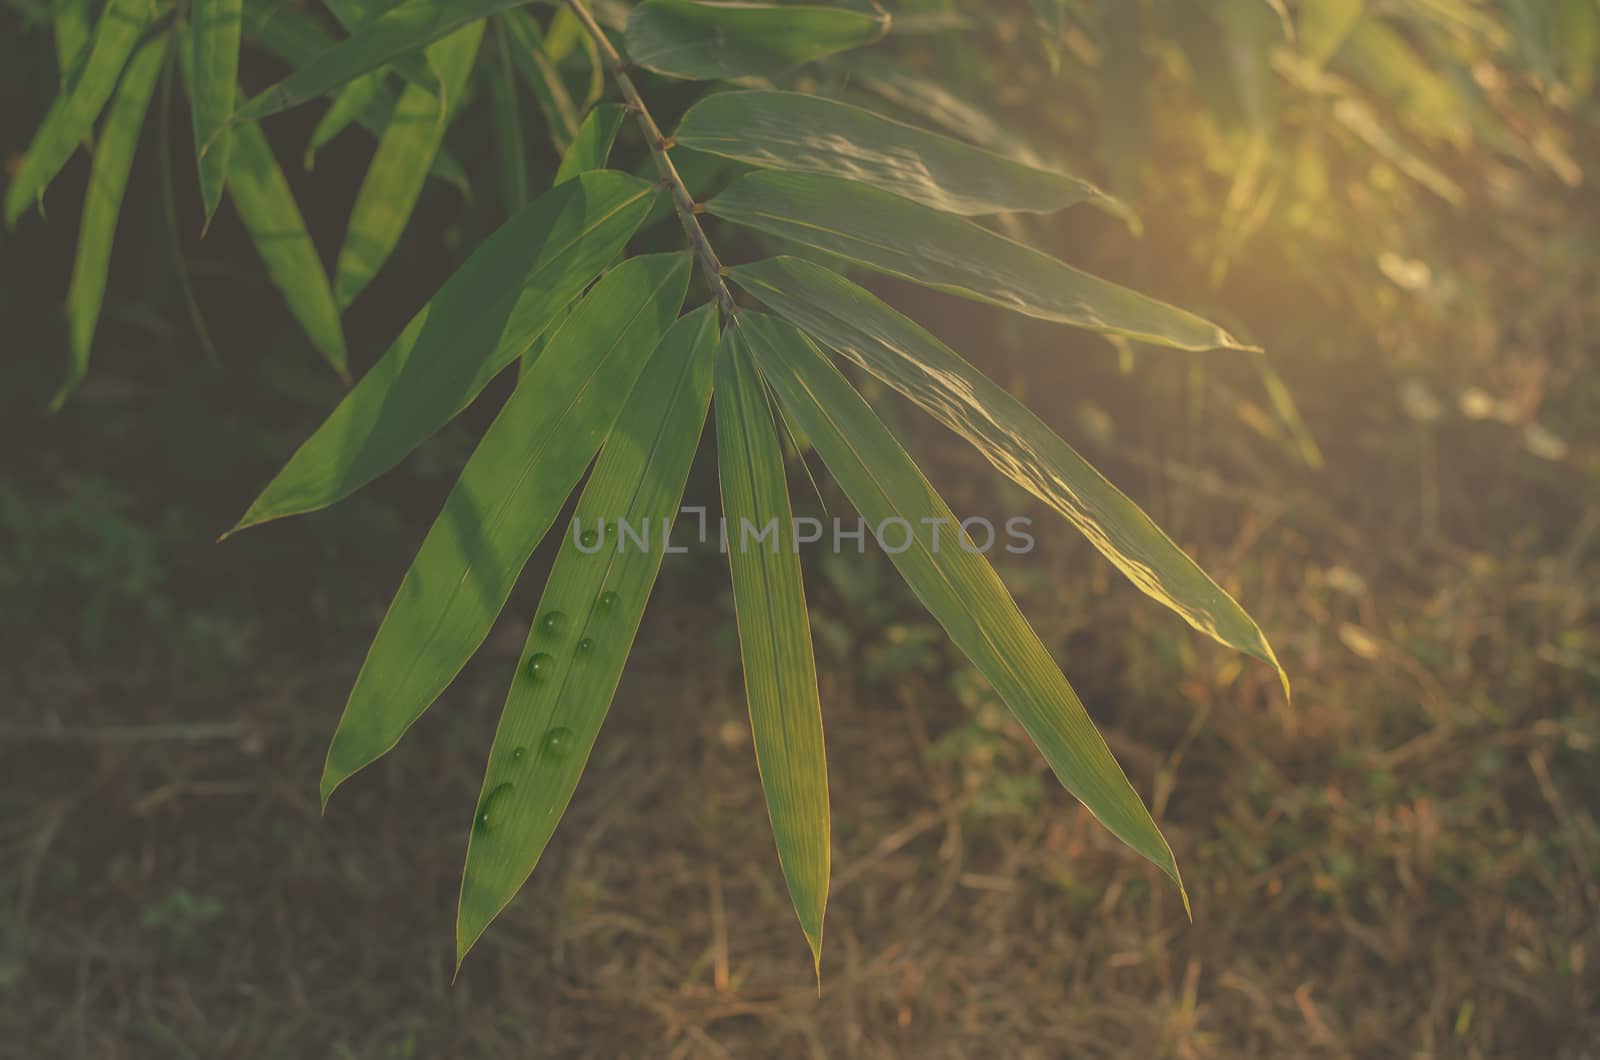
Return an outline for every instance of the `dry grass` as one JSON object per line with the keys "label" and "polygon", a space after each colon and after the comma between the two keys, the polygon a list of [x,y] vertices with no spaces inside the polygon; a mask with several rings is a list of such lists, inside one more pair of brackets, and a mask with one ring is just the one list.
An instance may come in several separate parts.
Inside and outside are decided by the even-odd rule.
{"label": "dry grass", "polygon": [[[478,771],[519,635],[508,629],[392,756],[346,788],[321,818],[314,797],[324,741],[359,656],[348,642],[250,661],[234,679],[176,686],[170,669],[84,670],[48,639],[15,656],[0,754],[0,837],[7,865],[0,1054],[21,1057],[1181,1057],[1594,1057],[1600,1054],[1600,873],[1595,518],[1552,508],[1550,534],[1485,533],[1489,547],[1413,535],[1406,519],[1318,522],[1330,496],[1241,496],[1166,467],[1162,516],[1259,612],[1296,679],[1296,703],[1285,706],[1270,674],[1202,644],[1155,609],[1074,573],[1099,566],[1085,550],[1052,535],[1027,581],[1028,607],[1103,720],[1114,748],[1162,818],[1193,891],[1196,920],[1187,924],[1175,894],[1053,785],[1025,742],[939,654],[931,665],[868,679],[897,634],[863,624],[823,667],[837,848],[820,998],[776,869],[720,606],[681,569],[663,585],[577,799],[533,880],[451,983],[450,945],[456,876]],[[1468,459],[1436,471],[1444,510],[1506,525],[1504,491],[1478,486],[1481,462]],[[818,609],[849,610],[820,587]]]}

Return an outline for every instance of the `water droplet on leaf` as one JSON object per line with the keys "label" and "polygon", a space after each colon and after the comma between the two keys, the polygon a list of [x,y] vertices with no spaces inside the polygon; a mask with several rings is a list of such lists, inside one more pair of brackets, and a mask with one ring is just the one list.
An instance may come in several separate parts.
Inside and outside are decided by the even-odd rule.
{"label": "water droplet on leaf", "polygon": [[567,623],[567,617],[562,611],[549,611],[539,619],[539,628],[546,636],[558,636],[565,631]]}
{"label": "water droplet on leaf", "polygon": [[576,646],[576,652],[580,654],[585,654],[591,651],[594,645],[594,641],[590,638],[585,637],[579,640]]}
{"label": "water droplet on leaf", "polygon": [[570,755],[575,743],[574,732],[569,728],[558,727],[547,730],[542,741],[542,754],[547,757],[555,759],[564,759]]}
{"label": "water droplet on leaf", "polygon": [[478,830],[486,833],[492,830],[497,820],[495,809],[497,803],[512,791],[513,785],[509,783],[502,783],[491,790],[482,802],[475,820],[475,824]]}
{"label": "water droplet on leaf", "polygon": [[518,746],[512,750],[512,757],[513,761],[519,761],[526,755],[526,747]]}
{"label": "water droplet on leaf", "polygon": [[530,677],[536,680],[545,680],[553,673],[554,661],[548,653],[537,653],[530,657],[527,663],[527,672]]}
{"label": "water droplet on leaf", "polygon": [[599,543],[599,533],[592,529],[581,532],[579,540],[583,548],[588,549],[592,549]]}
{"label": "water droplet on leaf", "polygon": [[615,591],[607,590],[600,594],[598,601],[600,607],[608,610],[614,607],[617,603],[619,599],[618,595]]}

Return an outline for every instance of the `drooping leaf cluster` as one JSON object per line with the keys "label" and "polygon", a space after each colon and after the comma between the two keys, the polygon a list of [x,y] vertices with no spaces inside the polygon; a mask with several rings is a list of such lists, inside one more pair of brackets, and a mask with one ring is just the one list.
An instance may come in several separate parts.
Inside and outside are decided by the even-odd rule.
{"label": "drooping leaf cluster", "polygon": [[[404,577],[374,640],[330,745],[321,797],[394,747],[484,642],[530,556],[554,529],[564,537],[511,683],[470,833],[458,918],[458,960],[531,874],[577,784],[633,643],[706,420],[713,416],[735,607],[754,744],[783,872],[814,958],[820,960],[831,844],[822,713],[780,436],[784,421],[798,427],[868,524],[901,520],[911,533],[892,559],[913,592],[1008,705],[1063,784],[1116,835],[1182,886],[1173,853],[1052,657],[979,549],[951,539],[952,514],[891,429],[864,401],[838,362],[877,378],[974,446],[995,468],[1063,516],[1141,590],[1217,641],[1279,668],[1257,623],[1132,502],[1005,389],[856,281],[866,270],[1044,320],[1174,350],[1260,356],[1210,320],[1073,267],[1032,246],[1014,220],[1087,204],[1139,225],[1124,201],[1024,144],[999,121],[893,58],[896,20],[876,5],[653,0],[530,7],[521,0],[329,0],[325,18],[273,0],[200,0],[171,9],[150,0],[63,0],[55,25],[63,85],[4,195],[8,223],[38,200],[81,144],[92,143],[92,171],[70,292],[67,397],[86,371],[128,169],[157,83],[175,75],[190,100],[203,223],[228,197],[307,339],[342,376],[349,370],[340,315],[387,266],[429,179],[464,187],[473,178],[445,144],[450,126],[474,91],[488,94],[497,132],[497,185],[509,219],[475,248],[262,491],[235,529],[332,505],[395,466],[515,364],[518,383],[473,452]],[[1208,12],[1192,39],[1249,128],[1267,127],[1278,86],[1350,76],[1404,97],[1408,110],[1436,134],[1491,125],[1418,55],[1411,21],[1430,19],[1468,35],[1476,9],[1432,1],[1400,19],[1352,2],[1232,0]],[[1105,169],[1123,187],[1140,171],[1146,26],[1165,7],[1112,0],[1037,0],[1007,12],[978,6],[965,19],[1036,17],[1054,77],[1090,69],[1099,78]],[[283,110],[326,100],[307,154],[356,129],[377,141],[334,266],[324,267],[260,122]],[[1527,61],[1575,82],[1594,60],[1600,9],[1574,1]],[[704,88],[671,130],[663,132],[635,81],[641,74]],[[736,263],[707,236],[706,219],[771,240],[795,251]],[[253,94],[238,86],[239,51],[248,45],[290,64],[288,77]],[[654,159],[644,176],[607,168],[620,128],[637,120]],[[641,230],[675,212],[687,239],[680,252],[629,254]],[[1407,173],[1447,198],[1449,181],[1381,130],[1368,133]],[[541,131],[564,156],[556,172],[529,174],[522,142]],[[713,194],[696,203],[679,169],[721,173]],[[918,4],[906,4],[906,34],[939,32]],[[622,541],[622,524],[660,528],[644,541]],[[772,525],[777,535],[749,543],[741,529]],[[582,484],[569,528],[556,521]]]}

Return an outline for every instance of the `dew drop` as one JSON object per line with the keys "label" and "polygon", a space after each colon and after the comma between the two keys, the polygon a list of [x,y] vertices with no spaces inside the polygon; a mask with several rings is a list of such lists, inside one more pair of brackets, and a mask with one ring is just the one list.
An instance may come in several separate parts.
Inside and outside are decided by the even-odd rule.
{"label": "dew drop", "polygon": [[594,641],[590,638],[585,637],[579,640],[576,646],[576,652],[579,654],[586,654],[591,651],[594,645]]}
{"label": "dew drop", "polygon": [[543,736],[541,746],[541,754],[546,757],[559,760],[564,759],[570,755],[573,749],[575,741],[574,733],[570,728],[562,727],[556,727],[548,730]]}
{"label": "dew drop", "polygon": [[550,611],[540,617],[538,624],[541,632],[548,636],[558,636],[565,632],[567,624],[567,617],[562,611]]}
{"label": "dew drop", "polygon": [[581,532],[579,540],[581,545],[584,549],[593,549],[599,543],[599,533],[592,529]]}
{"label": "dew drop", "polygon": [[545,680],[553,673],[554,665],[554,660],[549,654],[540,652],[530,657],[526,667],[528,675],[535,680]]}
{"label": "dew drop", "polygon": [[608,610],[614,607],[617,603],[619,598],[617,592],[610,590],[606,590],[599,595],[598,602],[600,607]]}
{"label": "dew drop", "polygon": [[509,783],[502,783],[491,790],[482,802],[475,820],[476,829],[485,833],[492,831],[496,821],[495,807],[500,800],[512,791],[513,785]]}
{"label": "dew drop", "polygon": [[513,761],[520,761],[526,756],[526,747],[518,746],[512,750],[512,757]]}

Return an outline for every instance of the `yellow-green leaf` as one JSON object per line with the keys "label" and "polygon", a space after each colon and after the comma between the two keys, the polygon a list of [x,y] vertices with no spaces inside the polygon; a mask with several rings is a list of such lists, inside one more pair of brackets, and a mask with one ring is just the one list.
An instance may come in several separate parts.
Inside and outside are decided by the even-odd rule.
{"label": "yellow-green leaf", "polygon": [[830,817],[822,723],[811,635],[783,459],[773,412],[751,359],[753,347],[766,341],[765,330],[748,331],[744,312],[729,325],[718,354],[715,399],[719,472],[744,680],[759,771],[785,880],[816,966],[820,963],[830,864]]}
{"label": "yellow-green leaf", "polygon": [[762,372],[861,515],[883,538],[884,549],[918,598],[990,683],[1035,743],[1063,785],[1115,835],[1167,874],[1177,885],[1187,910],[1188,901],[1173,854],[1140,798],[1116,762],[1082,704],[980,550],[983,544],[969,537],[895,437],[817,347],[791,326],[763,314],[743,313],[738,321]]}
{"label": "yellow-green leaf", "polygon": [[838,178],[798,173],[758,172],[742,176],[707,205],[713,215],[930,286],[1039,318],[1192,351],[1241,345],[1221,328],[1193,314],[1073,268],[1034,249],[994,233],[965,218],[952,216],[872,187]]}
{"label": "yellow-green leaf", "polygon": [[822,97],[800,93],[756,90],[713,94],[694,105],[684,116],[673,136],[679,145],[763,168],[846,178],[871,185],[951,214],[978,215],[1016,211],[1052,212],[1084,201],[1122,215],[1126,208],[1092,184],[1071,175],[1032,167],[959,141],[880,116],[872,111]]}
{"label": "yellow-green leaf", "polygon": [[1064,516],[1138,588],[1214,639],[1272,665],[1288,689],[1287,679],[1265,635],[1247,613],[1138,507],[1020,402],[921,327],[836,272],[797,258],[781,257],[731,269],[729,278],[818,342],[829,347],[893,387],[974,446],[997,469]]}

